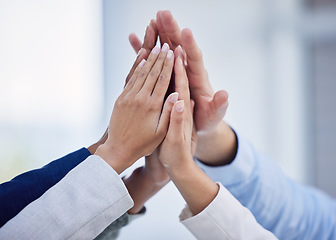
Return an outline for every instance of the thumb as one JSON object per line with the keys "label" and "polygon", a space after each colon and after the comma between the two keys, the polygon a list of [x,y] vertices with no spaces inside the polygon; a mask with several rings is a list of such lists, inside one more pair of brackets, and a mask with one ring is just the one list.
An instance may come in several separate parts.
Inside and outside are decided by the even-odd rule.
{"label": "thumb", "polygon": [[224,90],[219,90],[221,91],[216,92],[210,104],[213,116],[215,116],[219,119],[223,118],[225,115],[226,111],[228,107],[228,93]]}

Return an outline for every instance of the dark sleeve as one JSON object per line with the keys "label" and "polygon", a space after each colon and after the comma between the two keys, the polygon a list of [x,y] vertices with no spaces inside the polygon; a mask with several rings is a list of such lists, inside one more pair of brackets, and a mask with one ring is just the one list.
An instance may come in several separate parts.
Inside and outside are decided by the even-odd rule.
{"label": "dark sleeve", "polygon": [[53,161],[41,168],[29,171],[19,175],[7,182],[2,183],[0,186],[0,228],[8,221],[15,216],[24,208],[29,204],[37,199],[41,196],[50,188],[60,181],[66,174],[89,156],[92,154],[85,148],[83,148],[58,159]]}

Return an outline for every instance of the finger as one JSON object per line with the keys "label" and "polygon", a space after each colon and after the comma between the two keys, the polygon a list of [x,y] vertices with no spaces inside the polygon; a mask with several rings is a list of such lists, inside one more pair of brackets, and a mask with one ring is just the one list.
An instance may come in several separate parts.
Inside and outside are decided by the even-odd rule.
{"label": "finger", "polygon": [[158,11],[156,17],[156,21],[158,33],[160,40],[161,46],[165,43],[169,44],[169,46],[173,46],[172,45],[169,39],[168,35],[165,31],[161,17],[161,13],[164,11]]}
{"label": "finger", "polygon": [[142,46],[142,42],[141,41],[137,36],[135,33],[131,33],[129,36],[129,41],[135,52],[138,53],[140,50]]}
{"label": "finger", "polygon": [[[172,51],[169,50],[169,46],[166,42],[163,46],[155,63],[148,75],[146,80],[145,80],[143,88],[140,90],[147,94],[152,95],[153,90],[155,85],[156,85],[157,81],[163,81],[164,83],[167,82],[167,86],[166,88],[168,87],[169,81],[171,74],[167,73],[172,71],[173,64],[170,58],[172,57]],[[166,58],[168,54],[169,52],[169,59]],[[162,72],[164,68],[165,72]],[[163,95],[162,98],[163,100]]]}
{"label": "finger", "polygon": [[210,103],[210,107],[214,117],[215,115],[217,119],[222,119],[225,115],[226,111],[228,107],[228,94],[225,90],[221,90],[217,92],[216,92],[211,102]]}
{"label": "finger", "polygon": [[139,72],[136,79],[135,80],[134,87],[133,85],[132,92],[135,94],[139,92],[143,86],[145,82],[148,75],[156,61],[160,52],[160,47],[156,46],[152,49],[152,50],[146,62]]}
{"label": "finger", "polygon": [[132,67],[127,77],[126,76],[125,87],[133,75],[135,70],[142,60],[147,58],[149,50],[148,52],[146,49],[142,48],[139,52],[135,62]]}
{"label": "finger", "polygon": [[191,74],[199,75],[204,73],[203,68],[204,70],[204,66],[203,59],[201,51],[196,42],[192,33],[190,29],[183,29],[181,33],[182,45],[183,49],[186,51],[188,68],[189,69]]}
{"label": "finger", "polygon": [[174,52],[175,56],[175,58],[180,57],[185,66],[187,66],[187,59],[186,52],[182,49],[181,45],[179,45],[175,48]]}
{"label": "finger", "polygon": [[180,57],[182,60],[184,58],[183,54],[183,50],[181,46],[182,45],[180,45],[176,47],[174,51],[175,57],[175,58]]}
{"label": "finger", "polygon": [[174,138],[182,138],[183,140],[184,134],[183,124],[184,120],[184,101],[182,100],[175,102],[173,109],[172,108],[170,119],[169,126],[167,134],[167,137]]}
{"label": "finger", "polygon": [[179,94],[180,99],[182,99],[186,101],[186,104],[191,101],[190,100],[189,86],[188,79],[186,73],[185,68],[180,57],[178,57],[175,62],[174,66],[175,80],[175,92],[176,90]]}
{"label": "finger", "polygon": [[157,26],[156,25],[156,21],[152,19],[149,25],[146,30],[146,33],[144,38],[144,42],[142,47],[150,51],[150,50],[154,48],[156,44],[158,36]]}
{"label": "finger", "polygon": [[130,92],[134,86],[135,83],[139,73],[144,65],[145,65],[146,61],[147,60],[143,59],[142,60],[138,65],[134,71],[133,75],[132,76],[128,82],[127,83],[121,95],[124,95]]}
{"label": "finger", "polygon": [[160,18],[166,35],[170,41],[170,48],[174,50],[177,46],[182,44],[181,35],[181,31],[176,21],[172,15],[170,11],[166,10],[167,11],[161,11],[160,14]]}
{"label": "finger", "polygon": [[160,131],[167,132],[170,118],[171,112],[174,105],[177,102],[178,98],[178,93],[176,92],[172,93],[171,93],[166,100],[159,120],[157,131]]}
{"label": "finger", "polygon": [[162,70],[155,84],[155,86],[152,95],[154,101],[158,101],[162,103],[165,95],[169,86],[172,75],[173,68],[174,62],[174,55],[172,50],[169,50],[165,59]]}

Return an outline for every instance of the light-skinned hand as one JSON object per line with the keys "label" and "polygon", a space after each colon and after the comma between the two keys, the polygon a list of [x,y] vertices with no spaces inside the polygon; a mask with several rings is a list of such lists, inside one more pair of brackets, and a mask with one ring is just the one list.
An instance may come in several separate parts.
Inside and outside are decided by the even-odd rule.
{"label": "light-skinned hand", "polygon": [[141,157],[151,154],[164,138],[168,129],[170,113],[173,104],[177,99],[177,93],[171,94],[164,103],[164,96],[167,90],[171,76],[174,60],[174,53],[169,48],[168,44],[165,44],[160,51],[160,47],[154,47],[148,57],[147,61],[143,59],[135,69],[123,91],[116,101],[113,110],[108,129],[108,136],[106,142],[97,149],[96,154],[101,156],[105,160],[119,173],[123,171]]}

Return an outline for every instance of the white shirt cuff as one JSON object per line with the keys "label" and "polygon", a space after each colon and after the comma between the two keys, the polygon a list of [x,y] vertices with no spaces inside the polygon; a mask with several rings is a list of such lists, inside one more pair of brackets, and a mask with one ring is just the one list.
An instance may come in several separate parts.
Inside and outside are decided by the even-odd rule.
{"label": "white shirt cuff", "polygon": [[180,220],[185,227],[199,240],[226,239],[276,239],[273,234],[262,227],[255,219],[251,212],[243,206],[232,196],[228,190],[219,183],[219,192],[213,201],[200,213],[194,216],[192,214],[188,207],[183,209],[180,215]]}

